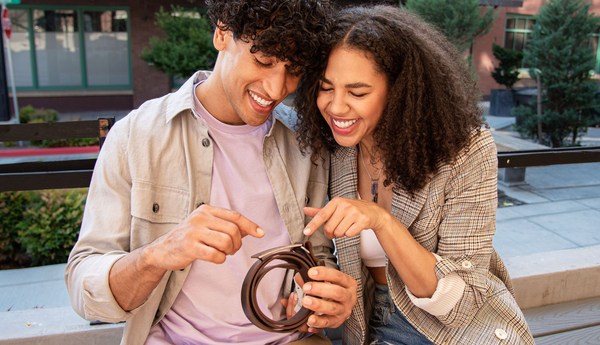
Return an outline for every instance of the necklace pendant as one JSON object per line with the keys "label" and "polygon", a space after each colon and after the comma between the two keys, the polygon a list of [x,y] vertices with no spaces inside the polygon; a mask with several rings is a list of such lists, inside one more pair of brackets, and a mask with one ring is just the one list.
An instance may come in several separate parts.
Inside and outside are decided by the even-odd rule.
{"label": "necklace pendant", "polygon": [[378,197],[378,181],[372,181],[371,192],[371,193],[373,197],[372,201],[375,203],[377,203]]}

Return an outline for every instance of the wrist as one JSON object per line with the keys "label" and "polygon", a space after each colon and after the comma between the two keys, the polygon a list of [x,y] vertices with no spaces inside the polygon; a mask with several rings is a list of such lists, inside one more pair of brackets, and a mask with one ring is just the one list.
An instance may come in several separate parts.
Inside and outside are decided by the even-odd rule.
{"label": "wrist", "polygon": [[373,232],[377,234],[378,234],[390,228],[395,220],[396,220],[394,216],[382,209],[383,212],[382,212],[378,215],[377,220],[375,224],[372,228]]}
{"label": "wrist", "polygon": [[[154,249],[151,245],[140,248],[140,253],[136,262],[136,270],[141,273],[145,276],[153,280],[160,280],[166,271],[166,270],[158,265],[159,260],[156,260],[156,256],[154,253]],[[151,277],[155,277],[157,279],[152,279]]]}

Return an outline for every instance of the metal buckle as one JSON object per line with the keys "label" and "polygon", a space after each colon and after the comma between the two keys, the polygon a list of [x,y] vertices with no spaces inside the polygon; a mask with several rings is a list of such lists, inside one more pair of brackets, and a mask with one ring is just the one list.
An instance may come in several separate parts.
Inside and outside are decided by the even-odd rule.
{"label": "metal buckle", "polygon": [[256,258],[260,260],[265,257],[277,252],[285,250],[291,250],[295,248],[300,248],[304,250],[307,254],[311,254],[309,250],[305,248],[304,243],[305,242],[301,242],[301,243],[292,244],[292,245],[283,246],[266,250],[262,252],[255,254],[250,257],[255,258]]}

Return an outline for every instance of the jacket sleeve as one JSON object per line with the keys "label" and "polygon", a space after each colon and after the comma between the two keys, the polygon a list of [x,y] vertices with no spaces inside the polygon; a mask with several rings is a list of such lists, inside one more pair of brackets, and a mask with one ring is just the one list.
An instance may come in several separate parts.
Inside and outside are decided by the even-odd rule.
{"label": "jacket sleeve", "polygon": [[497,157],[495,144],[489,132],[484,130],[475,135],[466,151],[458,156],[452,167],[451,175],[447,182],[445,202],[441,208],[441,221],[438,231],[438,246],[437,253],[442,259],[435,265],[435,273],[440,280],[454,271],[465,281],[464,293],[453,308],[446,315],[436,316],[442,323],[449,327],[462,327],[468,324],[486,301],[489,278],[489,263],[493,251],[492,240],[496,227],[495,215],[497,204]]}
{"label": "jacket sleeve", "polygon": [[131,180],[126,154],[126,140],[128,136],[129,119],[127,117],[115,124],[109,133],[96,162],[89,190],[78,240],[70,254],[65,272],[65,280],[73,308],[83,318],[90,321],[97,320],[108,322],[121,322],[132,316],[136,311],[125,312],[116,301],[109,286],[109,273],[114,263],[129,252],[130,243],[129,239],[131,222],[130,204]]}

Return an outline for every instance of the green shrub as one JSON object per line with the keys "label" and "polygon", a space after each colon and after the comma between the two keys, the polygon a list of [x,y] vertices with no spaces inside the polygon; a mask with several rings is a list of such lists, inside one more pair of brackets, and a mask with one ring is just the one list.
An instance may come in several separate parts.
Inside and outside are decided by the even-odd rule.
{"label": "green shrub", "polygon": [[[59,120],[57,111],[52,109],[39,109],[33,108],[30,104],[20,109],[21,123],[43,123],[58,122]],[[99,138],[78,138],[76,139],[61,139],[43,140],[31,141],[32,145],[46,148],[57,147],[81,147],[99,145]]]}
{"label": "green shrub", "polygon": [[22,265],[26,261],[26,255],[24,250],[20,244],[17,227],[15,225],[22,221],[23,217],[28,201],[27,195],[22,192],[4,192],[0,194],[0,262],[6,262],[10,261],[14,262],[18,265]]}
{"label": "green shrub", "polygon": [[2,214],[0,240],[0,255],[1,261],[12,261],[18,263],[23,261],[22,257],[26,256],[30,259],[33,266],[53,264],[66,262],[69,254],[78,237],[87,193],[87,189],[72,189],[68,190],[49,190],[26,192],[10,192],[0,193],[0,206],[2,206]]}

